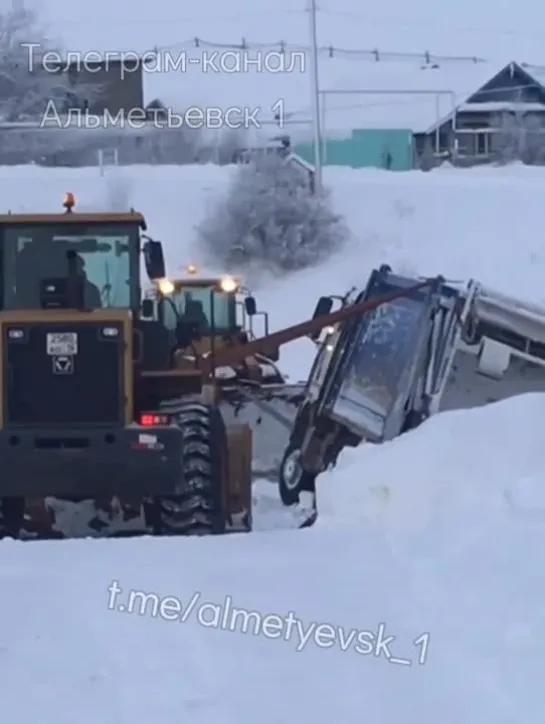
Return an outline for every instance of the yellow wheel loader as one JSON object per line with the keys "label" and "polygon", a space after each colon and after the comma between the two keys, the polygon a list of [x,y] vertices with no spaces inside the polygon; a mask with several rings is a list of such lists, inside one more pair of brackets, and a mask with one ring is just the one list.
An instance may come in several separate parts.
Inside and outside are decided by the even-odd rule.
{"label": "yellow wheel loader", "polygon": [[268,313],[258,310],[256,300],[240,278],[229,276],[202,276],[195,265],[189,264],[182,278],[157,280],[147,293],[144,305],[146,318],[161,322],[175,339],[177,325],[182,323],[194,326],[196,333],[186,345],[176,349],[174,363],[177,368],[190,370],[199,366],[201,358],[210,358],[214,367],[214,380],[218,393],[218,405],[227,424],[244,424],[251,427],[253,452],[252,468],[254,477],[270,477],[275,478],[304,387],[304,383],[290,384],[279,368],[279,345],[265,343],[256,353],[238,355],[234,363],[221,364],[221,354],[228,349],[239,349],[257,338],[267,339],[270,333]]}
{"label": "yellow wheel loader", "polygon": [[150,281],[166,278],[162,244],[145,235],[146,222],[140,213],[78,213],[72,193],[66,195],[64,212],[45,214],[6,214],[0,216],[1,301],[0,308],[0,537],[24,538],[102,536],[141,533],[170,534],[215,534],[251,528],[251,431],[245,425],[226,425],[219,411],[213,375],[204,375],[198,368],[177,364],[177,350],[192,338],[191,326],[180,321],[172,331],[157,320],[146,318],[140,283],[142,262]]}

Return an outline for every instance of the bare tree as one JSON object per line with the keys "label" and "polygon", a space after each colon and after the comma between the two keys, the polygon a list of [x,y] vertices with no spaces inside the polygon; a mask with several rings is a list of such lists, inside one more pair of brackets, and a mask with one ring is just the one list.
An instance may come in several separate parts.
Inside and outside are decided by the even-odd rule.
{"label": "bare tree", "polygon": [[61,49],[47,37],[45,30],[40,24],[37,16],[33,10],[22,9],[0,12],[0,116],[4,122],[13,122],[40,118],[50,100],[58,104],[59,110],[70,107],[82,107],[80,103],[92,93],[101,93],[99,88],[89,88],[87,84],[79,86],[66,70]]}

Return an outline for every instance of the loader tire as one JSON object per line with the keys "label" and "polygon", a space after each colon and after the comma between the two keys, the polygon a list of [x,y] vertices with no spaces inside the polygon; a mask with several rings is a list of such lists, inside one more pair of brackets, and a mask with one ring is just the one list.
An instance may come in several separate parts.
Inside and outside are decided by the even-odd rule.
{"label": "loader tire", "polygon": [[284,453],[280,467],[278,482],[279,484],[279,493],[282,503],[286,506],[292,506],[298,504],[300,500],[300,493],[304,491],[315,493],[315,481],[316,475],[303,471],[299,464],[300,451],[296,440],[291,440]]}
{"label": "loader tire", "polygon": [[227,515],[224,499],[223,484],[227,462],[228,449],[225,425],[221,414],[217,408],[196,402],[182,404],[174,414],[183,435],[183,446],[181,466],[182,477],[179,495],[155,497],[152,527],[155,533],[162,535],[200,535],[221,534],[225,532]]}
{"label": "loader tire", "polygon": [[0,498],[0,539],[7,538],[12,538],[16,539],[20,538],[24,520],[25,502],[24,498],[14,497]]}

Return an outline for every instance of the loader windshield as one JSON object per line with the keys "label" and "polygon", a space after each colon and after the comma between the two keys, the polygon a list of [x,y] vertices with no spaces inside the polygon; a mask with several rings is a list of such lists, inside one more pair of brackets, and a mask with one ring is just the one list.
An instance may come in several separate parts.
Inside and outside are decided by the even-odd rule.
{"label": "loader windshield", "polygon": [[365,431],[365,435],[373,439],[380,439],[384,433],[387,418],[398,403],[405,401],[409,392],[403,385],[407,369],[412,365],[420,345],[419,330],[430,311],[423,299],[405,297],[381,306],[369,318],[363,318],[355,328],[353,333],[358,339],[348,358],[342,382],[333,407],[335,415],[349,421],[352,426]]}
{"label": "loader windshield", "polygon": [[139,293],[138,281],[138,241],[137,230],[126,224],[113,226],[96,224],[86,226],[72,224],[60,227],[53,225],[24,227],[17,225],[3,229],[2,267],[3,309],[29,309],[41,307],[40,291],[42,279],[66,278],[69,273],[69,258],[74,259],[75,272],[83,277],[85,306],[89,308],[128,308],[137,306]]}
{"label": "loader windshield", "polygon": [[192,286],[181,290],[171,297],[172,304],[168,303],[165,306],[165,323],[169,328],[174,329],[177,322],[177,314],[182,321],[186,319],[191,322],[198,321],[206,331],[214,331],[218,333],[232,332],[236,326],[236,300],[234,294],[217,291],[215,287],[210,286],[202,287]]}
{"label": "loader windshield", "polygon": [[374,314],[366,332],[361,339],[359,350],[354,359],[354,367],[369,399],[379,406],[383,405],[386,409],[396,398],[400,379],[408,361],[412,356],[412,352],[420,322],[425,310],[420,302],[407,298],[402,298],[380,307]]}

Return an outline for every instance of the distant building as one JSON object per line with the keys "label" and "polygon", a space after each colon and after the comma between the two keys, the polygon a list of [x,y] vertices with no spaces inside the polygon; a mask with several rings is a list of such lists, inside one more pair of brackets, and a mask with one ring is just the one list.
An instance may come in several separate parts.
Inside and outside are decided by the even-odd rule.
{"label": "distant building", "polygon": [[[516,144],[517,148],[512,148],[513,155],[517,155],[524,159],[525,153],[529,162],[545,161],[545,87],[542,83],[545,79],[545,69],[526,67],[513,62],[504,67],[465,97],[459,99],[452,111],[424,128],[414,128],[414,143],[416,157],[420,156],[427,147],[432,149],[435,156],[452,156],[455,161],[485,161]],[[541,150],[542,159],[536,158]]]}
{"label": "distant building", "polygon": [[233,154],[233,163],[250,163],[256,157],[266,155],[276,155],[288,157],[291,151],[291,139],[288,135],[283,135],[264,140],[261,145],[237,148]]}
{"label": "distant building", "polygon": [[[40,67],[39,59],[35,60],[33,69],[28,69],[29,74],[47,74],[49,78],[43,89],[44,97],[32,105],[32,115],[38,119],[50,101],[54,102],[58,115],[67,114],[71,109],[87,110],[94,115],[103,115],[107,110],[113,117],[120,113],[126,115],[133,109],[144,109],[142,60],[135,58],[109,57],[103,60],[86,59],[83,52],[80,60],[71,64],[67,68],[65,62],[59,63],[57,70],[51,60]],[[13,88],[8,75],[0,84],[0,102],[17,96],[17,90]]]}
{"label": "distant building", "polygon": [[[70,85],[73,90],[74,97],[78,99],[79,107],[87,107],[92,114],[101,115],[107,111],[114,116],[121,112],[127,115],[132,109],[144,109],[143,82],[143,72],[142,61],[138,59],[120,59],[111,58],[101,61],[71,64],[67,70]],[[67,105],[70,106],[70,97],[67,97]],[[89,97],[85,98],[86,92]]]}
{"label": "distant building", "polygon": [[[383,59],[379,56],[355,62],[340,54],[321,59],[320,78],[323,164],[354,167],[377,167],[389,170],[431,168],[444,158],[462,166],[502,158],[518,158],[529,163],[545,163],[545,68],[512,62],[500,68],[479,58],[434,58],[429,56]],[[112,117],[142,109],[150,123],[118,124],[116,133],[102,135],[93,131],[87,143],[89,155],[115,144],[121,158],[153,159],[154,163],[196,162],[243,163],[258,154],[279,153],[299,160],[307,173],[314,160],[312,114],[306,102],[308,76],[292,73],[288,79],[272,73],[256,84],[250,74],[203,73],[199,64],[188,61],[184,72],[146,72],[143,61],[135,57],[131,68],[129,58],[122,56],[58,66],[58,74],[66,74],[56,88],[52,82],[42,108],[52,99],[60,116],[76,108],[100,117],[107,111]],[[232,108],[235,97],[241,108],[252,108],[276,109],[275,99],[282,96],[287,110],[279,118],[276,112],[259,118],[259,129],[243,128],[239,130],[180,127],[168,121],[187,108],[186,95],[193,99],[193,87],[198,87],[200,96],[223,100],[226,108]],[[11,128],[6,115],[1,126],[6,135],[0,154],[4,161],[15,147],[16,136],[21,136],[16,162],[21,163],[21,152],[32,159],[43,156],[54,140],[42,140],[27,151],[32,122],[45,132],[38,122],[41,111],[39,107],[11,126],[29,125],[29,129]],[[73,155],[82,146],[81,137],[63,133],[61,151]],[[13,80],[6,74],[0,81],[0,105],[13,91]]]}

